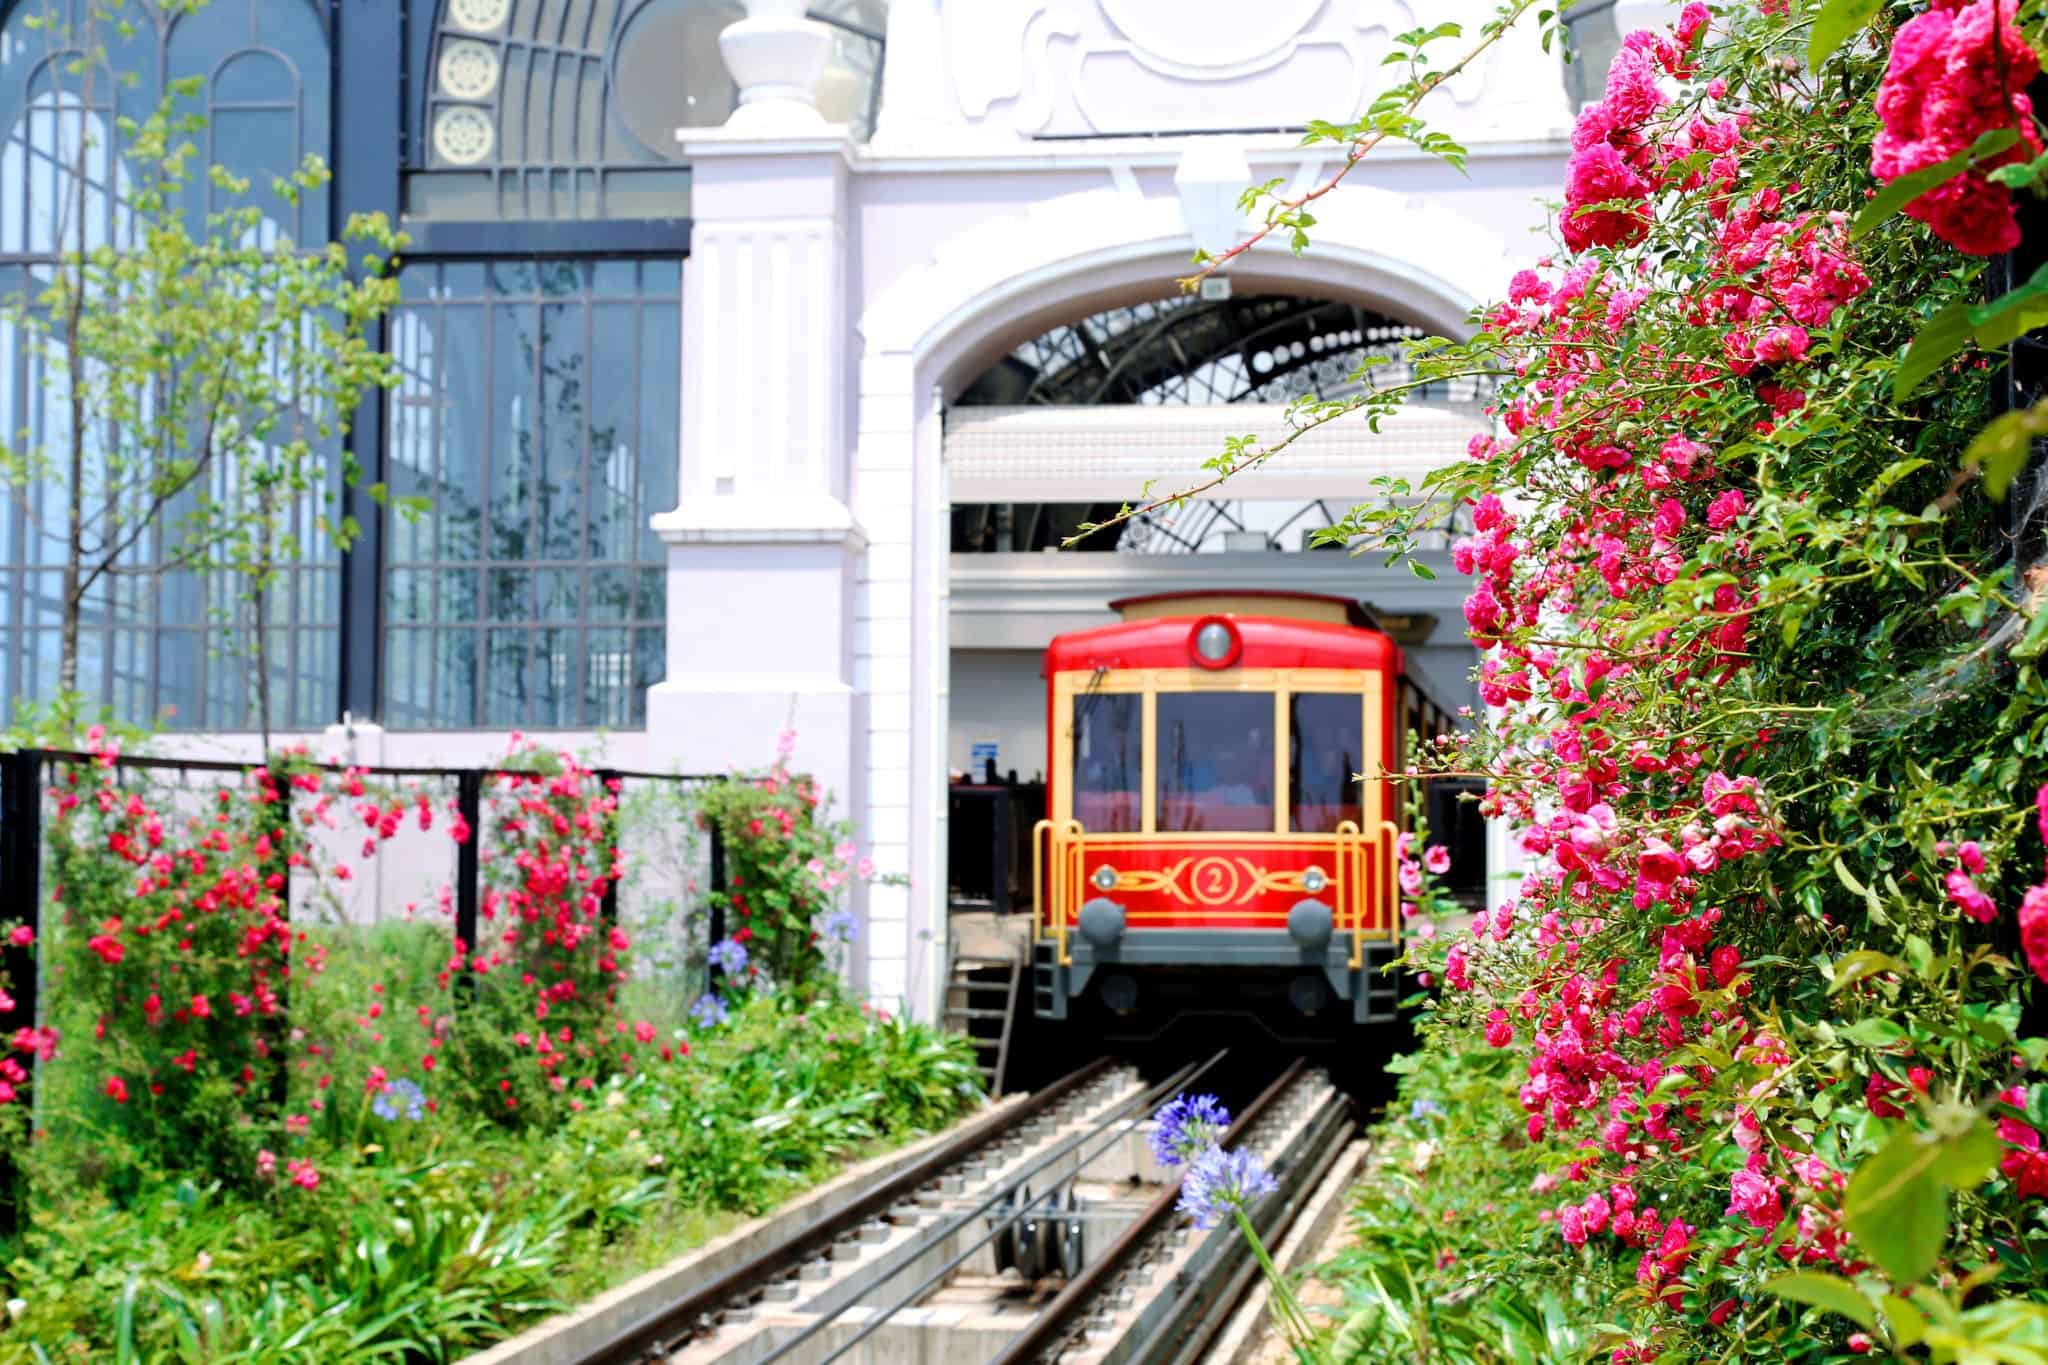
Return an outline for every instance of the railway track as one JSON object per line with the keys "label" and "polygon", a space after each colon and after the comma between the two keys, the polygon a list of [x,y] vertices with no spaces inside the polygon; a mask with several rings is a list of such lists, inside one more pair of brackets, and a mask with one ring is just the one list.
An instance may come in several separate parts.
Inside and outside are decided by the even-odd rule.
{"label": "railway track", "polygon": [[[1174,1210],[1179,1181],[1152,1161],[1147,1140],[1151,1115],[1182,1091],[1197,1088],[1223,1058],[1221,1052],[1150,1085],[1105,1057],[979,1122],[840,1209],[603,1340],[575,1350],[537,1349],[530,1359],[555,1365],[822,1365],[839,1361],[941,1365],[987,1362],[1189,1362],[1199,1359],[1257,1272],[1235,1228],[1197,1232]],[[1257,1149],[1281,1184],[1253,1216],[1271,1245],[1310,1196],[1355,1127],[1347,1103],[1321,1075],[1296,1062],[1245,1107],[1224,1141]]]}

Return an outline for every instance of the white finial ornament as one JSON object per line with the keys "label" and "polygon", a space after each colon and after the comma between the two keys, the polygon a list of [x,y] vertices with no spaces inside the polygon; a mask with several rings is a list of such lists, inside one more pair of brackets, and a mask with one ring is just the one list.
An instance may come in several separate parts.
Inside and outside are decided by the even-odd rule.
{"label": "white finial ornament", "polygon": [[719,36],[720,51],[739,88],[738,105],[725,127],[758,136],[815,135],[828,126],[816,106],[816,86],[830,59],[833,39],[830,27],[805,17],[806,0],[744,0],[748,16],[729,25]]}

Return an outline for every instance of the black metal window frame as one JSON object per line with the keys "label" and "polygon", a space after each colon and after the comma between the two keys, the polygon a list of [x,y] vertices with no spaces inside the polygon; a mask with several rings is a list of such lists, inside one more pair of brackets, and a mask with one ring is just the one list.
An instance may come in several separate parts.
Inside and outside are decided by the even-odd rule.
{"label": "black metal window frame", "polygon": [[[406,150],[424,133],[430,75],[424,68],[441,27],[441,3],[423,3],[408,16],[380,6],[343,6],[337,1],[334,216],[338,224],[355,212],[381,212],[402,225],[410,240],[403,261],[419,263],[501,259],[664,257],[688,260],[692,224],[688,216],[616,220],[422,220],[403,217],[404,179],[414,168]],[[340,718],[381,721],[384,715],[385,559],[389,511],[367,491],[385,482],[389,475],[389,394],[381,391],[367,397],[351,425],[349,445],[363,474],[346,498],[361,530],[343,559]],[[379,345],[390,347],[389,321],[379,326]]]}
{"label": "black metal window frame", "polygon": [[[96,179],[88,180],[89,244],[123,240],[132,232],[121,203],[122,119],[147,117],[175,76],[201,78],[194,101],[208,115],[201,147],[209,164],[220,146],[220,115],[281,114],[291,119],[291,164],[263,168],[288,173],[308,152],[331,156],[332,125],[321,138],[309,134],[308,85],[321,86],[332,111],[335,28],[329,0],[302,0],[297,23],[317,28],[321,52],[316,66],[261,30],[275,0],[224,2],[192,13],[140,3],[102,22],[128,25],[107,41],[129,64],[97,63],[91,95],[66,101],[62,94],[75,88],[67,64],[83,56],[78,40],[55,26],[29,38],[16,59],[26,69],[17,121],[0,135],[23,151],[19,217],[0,228],[0,294],[33,299],[63,251],[76,246],[66,226],[63,240],[39,241],[35,227],[40,196],[61,191],[70,173],[32,145],[40,137],[102,139]],[[81,682],[95,684],[98,702],[129,718],[226,729],[247,723],[249,661],[225,659],[220,646],[238,627],[225,618],[232,599],[223,570],[204,564],[174,566],[164,523],[187,508],[177,505],[120,556],[80,623]],[[331,544],[316,527],[317,495],[294,513],[302,558],[283,568],[270,601],[273,686],[282,681],[279,724],[301,723],[327,707],[308,701],[334,673],[340,640],[333,607],[342,565]],[[33,542],[49,537],[42,514],[59,491],[40,481],[0,509],[0,704],[49,695],[55,679],[56,657],[41,657],[59,632],[36,603],[56,596],[62,567],[33,553]],[[259,182],[251,194],[298,241],[329,239],[331,206],[323,189],[292,202],[276,199]],[[290,97],[224,98],[222,77],[250,57],[276,65],[290,81]],[[26,352],[11,345],[2,384],[13,396],[11,421],[25,428],[45,421]],[[17,34],[27,16],[80,24],[83,6],[68,0],[17,0],[0,6],[0,28]],[[193,223],[224,206],[204,170],[189,171],[183,196]],[[180,60],[180,43],[210,39],[221,52],[201,69]],[[234,472],[223,464],[208,478],[216,495],[226,492]],[[249,32],[236,38],[231,25],[245,18]]]}
{"label": "black metal window frame", "polygon": [[[326,195],[324,224],[308,220],[304,239],[336,239],[354,214],[381,213],[408,232],[407,262],[573,257],[594,260],[655,257],[688,259],[692,224],[686,215],[631,219],[409,220],[404,217],[404,177],[414,169],[406,152],[423,133],[430,79],[422,61],[432,55],[444,3],[430,0],[409,7],[308,0],[325,25],[328,56],[329,163],[334,175]],[[367,394],[351,417],[345,446],[361,473],[357,485],[341,492],[342,509],[360,528],[352,545],[339,555],[338,624],[327,628],[338,640],[332,720],[376,721],[383,714],[384,552],[389,512],[373,493],[388,477],[388,393]],[[826,14],[824,21],[878,43],[882,35]],[[0,1],[0,23],[39,0]],[[392,330],[388,321],[373,328],[375,343],[388,349]],[[12,679],[0,678],[13,696]],[[877,79],[870,100],[880,98]]]}
{"label": "black metal window frame", "polygon": [[[622,489],[601,476],[588,392],[578,392],[574,545],[534,553],[550,535],[542,524],[549,504],[544,478],[537,497],[522,496],[516,547],[502,535],[495,407],[490,397],[472,414],[480,422],[474,526],[453,536],[441,532],[443,508],[430,508],[424,516],[437,529],[425,539],[430,553],[400,557],[409,527],[385,525],[378,672],[385,685],[377,715],[390,729],[633,729],[645,725],[640,671],[646,639],[665,632],[665,559],[645,553],[644,515],[664,509],[641,506],[643,483],[672,498],[659,473]],[[681,361],[681,257],[676,253],[548,253],[519,259],[498,251],[487,256],[409,257],[403,267],[424,283],[393,315],[393,350],[403,372],[420,349],[431,353],[431,363],[456,352],[447,345],[451,309],[474,313],[478,335],[487,351],[497,345],[499,320],[531,314],[533,408],[546,432],[549,385],[593,387],[587,373],[578,380],[549,374],[544,321],[549,310],[576,307],[584,341],[579,357],[596,355],[592,331],[602,314],[630,308],[633,320],[634,383],[645,387],[653,366]],[[453,406],[438,371],[405,380],[384,398],[391,425],[383,432],[388,483],[397,497],[442,472],[407,463],[400,455],[410,445],[432,460],[444,455],[441,420]],[[557,693],[553,719],[531,709],[507,713],[495,688],[509,679],[526,688],[540,673],[550,674],[535,707]],[[461,657],[467,644],[469,703],[438,713],[447,697],[440,675],[442,661]],[[637,386],[630,396],[638,457],[674,461],[674,448],[646,445],[649,395]],[[638,510],[599,553],[600,495],[606,489]],[[676,327],[668,357],[647,357],[647,310],[667,305]],[[427,412],[428,440],[399,440],[397,404],[417,404]],[[480,272],[471,293],[447,293],[458,269]],[[612,690],[592,701],[591,670],[602,665]],[[631,265],[633,288],[621,289],[605,266]],[[494,395],[498,372],[493,354],[484,388]],[[551,461],[545,450],[560,438],[544,434],[538,466]],[[649,267],[670,267],[673,279],[649,279]],[[520,495],[534,493],[534,470],[525,471]],[[470,595],[461,609],[451,609],[449,593]],[[421,615],[406,605],[424,599],[430,607]],[[576,272],[573,287],[566,285],[565,266]]]}

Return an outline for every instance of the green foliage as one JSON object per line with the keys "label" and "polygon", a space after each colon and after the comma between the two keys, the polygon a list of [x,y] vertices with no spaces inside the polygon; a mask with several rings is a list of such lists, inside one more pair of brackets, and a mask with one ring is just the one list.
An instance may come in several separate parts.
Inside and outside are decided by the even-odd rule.
{"label": "green foliage", "polygon": [[1322,1354],[1332,1362],[1443,1362],[1447,1365],[1526,1365],[1530,1362],[1576,1362],[1588,1358],[1605,1296],[1622,1291],[1625,1280],[1530,1236],[1536,1212],[1547,1203],[1533,1186],[1555,1178],[1509,1114],[1515,1079],[1505,1055],[1490,1048],[1459,1052],[1434,1047],[1399,1061],[1399,1099],[1374,1130],[1372,1155],[1358,1182],[1351,1225],[1354,1243],[1317,1273],[1345,1290],[1344,1306],[1328,1325]]}
{"label": "green foliage", "polygon": [[443,1113],[373,1124],[354,1152],[306,1140],[323,1173],[317,1191],[281,1185],[256,1196],[164,1175],[122,1196],[91,1180],[43,1192],[29,1229],[0,1248],[0,1297],[21,1301],[0,1335],[0,1362],[77,1358],[175,1362],[449,1360],[494,1341],[724,1227],[733,1215],[760,1211],[878,1146],[945,1125],[980,1094],[965,1041],[858,1007],[834,992],[759,996],[674,1063],[609,1082],[559,1131],[515,1133]]}
{"label": "green foliage", "polygon": [[742,774],[703,791],[698,798],[702,818],[718,826],[725,850],[728,887],[713,898],[724,911],[727,933],[745,944],[756,965],[776,981],[798,981],[826,969],[833,936],[827,932],[827,918],[853,880],[873,880],[873,867],[856,853],[850,822],[830,819],[829,799],[808,776],[790,773],[780,758],[766,773]]}
{"label": "green foliage", "polygon": [[[1330,1268],[1353,1310],[1330,1334],[1339,1360],[1847,1361],[1869,1352],[1940,1361],[2048,1360],[2048,1228],[2043,1161],[2038,921],[2022,944],[2016,911],[2044,883],[2033,798],[2048,776],[2048,700],[2038,566],[2015,565],[2001,507],[2042,418],[2024,412],[1984,430],[2001,348],[2041,323],[2048,276],[1986,301],[1980,269],[1897,211],[1932,181],[1872,199],[1873,100],[1889,43],[1849,41],[1866,21],[1904,19],[1925,6],[1829,2],[1723,11],[1659,129],[1744,112],[1736,169],[1717,186],[1706,156],[1674,137],[1640,237],[1591,242],[1538,281],[1543,299],[1485,310],[1471,339],[1411,349],[1417,382],[1493,372],[1506,427],[1465,461],[1415,481],[1389,480],[1327,536],[1408,558],[1420,536],[1494,496],[1512,520],[1514,569],[1500,571],[1493,671],[1527,668],[1536,700],[1505,702],[1453,762],[1490,778],[1489,804],[1562,840],[1580,776],[1614,820],[1522,887],[1516,909],[1470,946],[1469,983],[1427,1006],[1422,1051],[1402,1064],[1405,1113],[1381,1122],[1357,1217],[1360,1245]],[[1768,265],[1728,250],[1747,231],[1838,232],[1856,218],[1852,257],[1870,287],[1805,317],[1798,352],[1745,359],[1737,297],[1775,305]],[[1706,843],[1705,773],[1753,783],[1769,844],[1674,874],[1688,885],[1661,895],[1650,865]],[[1625,1184],[1670,1240],[1564,1223]],[[1679,437],[1712,466],[1643,473]],[[1940,172],[1941,180],[2012,148],[2004,129]],[[2030,2],[2021,20],[2038,40],[2048,11]],[[1440,949],[1413,945],[1417,967],[1445,965]],[[1568,1038],[1575,1011],[1598,1025]]]}

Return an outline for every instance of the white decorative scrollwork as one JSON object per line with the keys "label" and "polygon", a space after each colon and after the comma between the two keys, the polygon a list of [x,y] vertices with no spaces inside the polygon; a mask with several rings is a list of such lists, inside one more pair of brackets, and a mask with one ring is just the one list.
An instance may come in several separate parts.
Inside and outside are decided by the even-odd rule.
{"label": "white decorative scrollwork", "polygon": [[1234,0],[1184,0],[1180,5],[1164,6],[1142,0],[1101,0],[1103,11],[1125,36],[1148,54],[1173,65],[1193,69],[1233,67],[1279,52],[1307,29],[1325,0],[1266,0],[1258,6],[1246,6]]}
{"label": "white decorative scrollwork", "polygon": [[447,15],[454,24],[468,31],[481,33],[495,31],[503,24],[509,13],[511,0],[449,0]]}
{"label": "white decorative scrollwork", "polygon": [[443,45],[438,65],[438,77],[442,93],[458,99],[479,100],[486,98],[497,85],[500,73],[499,59],[494,49],[487,44],[471,40],[453,40]]}
{"label": "white decorative scrollwork", "polygon": [[459,105],[444,107],[435,118],[433,132],[435,150],[446,162],[457,165],[474,165],[489,157],[494,147],[495,131],[489,112],[476,106]]}

